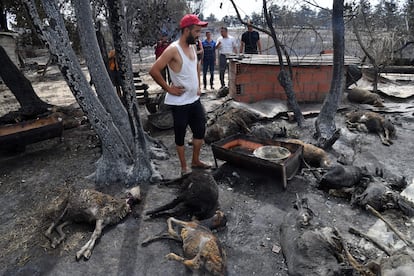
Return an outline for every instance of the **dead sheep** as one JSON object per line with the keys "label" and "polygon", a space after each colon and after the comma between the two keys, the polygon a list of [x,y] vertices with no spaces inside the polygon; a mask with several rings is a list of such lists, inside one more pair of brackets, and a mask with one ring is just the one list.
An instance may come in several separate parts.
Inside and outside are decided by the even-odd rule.
{"label": "dead sheep", "polygon": [[216,118],[210,121],[206,129],[206,132],[204,140],[208,144],[215,142],[229,136],[239,133],[250,133],[250,125],[251,125],[258,120],[258,116],[252,112],[243,109],[231,108],[220,114],[216,114]]}
{"label": "dead sheep", "polygon": [[352,131],[356,131],[376,133],[380,137],[381,141],[384,145],[390,146],[392,143],[391,138],[394,138],[396,135],[396,130],[394,126],[390,120],[377,113],[369,111],[353,111],[346,114],[347,121],[346,122],[347,128]]}
{"label": "dead sheep", "polygon": [[298,144],[303,146],[303,157],[306,163],[307,163],[312,166],[317,167],[321,167],[326,168],[330,166],[331,162],[326,151],[318,147],[298,139],[289,139],[285,142]]}
{"label": "dead sheep", "polygon": [[[194,169],[191,173],[169,183],[169,185],[173,184],[177,184],[181,187],[178,196],[170,202],[154,209],[146,212],[146,214],[153,218],[157,217],[178,216],[189,215],[194,216],[198,219],[205,219],[211,217],[217,209],[218,205],[219,192],[217,184],[210,171],[199,169]],[[164,212],[174,208],[177,207],[176,209],[170,212]]]}
{"label": "dead sheep", "polygon": [[389,209],[394,209],[398,208],[398,202],[399,194],[389,188],[387,184],[383,179],[376,178],[372,181],[371,181],[363,192],[359,194],[355,194],[352,199],[351,204],[359,206],[364,207],[368,204],[378,211],[383,211]]}
{"label": "dead sheep", "polygon": [[[95,229],[90,239],[76,254],[76,261],[83,257],[86,261],[89,259],[96,241],[101,235],[103,229],[108,225],[113,225],[119,223],[125,216],[131,212],[131,206],[141,199],[139,186],[128,189],[124,198],[116,198],[93,189],[83,189],[70,191],[61,195],[54,200],[55,205],[51,206],[49,211],[56,214],[56,219],[45,232],[45,236],[50,240],[53,249],[65,239],[65,234],[62,229],[73,222],[78,222],[95,223]],[[57,238],[53,238],[52,233],[55,229],[60,236]]]}
{"label": "dead sheep", "polygon": [[357,88],[353,88],[349,90],[348,91],[348,96],[349,101],[357,103],[366,104],[370,104],[376,107],[384,107],[383,102],[385,101],[377,94],[369,91],[365,89]]}
{"label": "dead sheep", "polygon": [[364,175],[363,169],[355,166],[349,165],[341,165],[337,164],[339,165],[332,166],[322,177],[319,183],[319,188],[324,190],[337,189],[344,189],[351,188],[358,184],[361,180]]}
{"label": "dead sheep", "polygon": [[[178,261],[194,271],[206,271],[213,275],[221,276],[226,274],[226,255],[223,247],[217,237],[212,233],[211,229],[225,226],[227,219],[222,211],[216,211],[215,215],[206,220],[200,221],[195,220],[187,222],[171,217],[167,219],[168,232],[146,239],[142,244],[142,246],[146,246],[151,242],[163,239],[171,239],[181,242],[185,258],[173,253],[166,254],[166,259]],[[174,229],[174,224],[180,227],[178,231]]]}
{"label": "dead sheep", "polygon": [[307,200],[298,197],[295,205],[296,209],[287,213],[280,227],[280,241],[282,250],[287,266],[289,275],[311,275],[315,276],[338,275],[346,275],[346,268],[340,265],[343,262],[341,238],[336,230],[330,227],[325,226],[320,223],[315,223],[313,213],[307,205]]}

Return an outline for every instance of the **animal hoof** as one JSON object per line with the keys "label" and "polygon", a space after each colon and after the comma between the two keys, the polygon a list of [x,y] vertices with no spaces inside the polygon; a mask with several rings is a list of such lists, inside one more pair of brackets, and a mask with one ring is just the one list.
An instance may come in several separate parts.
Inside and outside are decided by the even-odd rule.
{"label": "animal hoof", "polygon": [[170,253],[168,254],[164,257],[168,260],[174,260],[175,259],[173,253]]}

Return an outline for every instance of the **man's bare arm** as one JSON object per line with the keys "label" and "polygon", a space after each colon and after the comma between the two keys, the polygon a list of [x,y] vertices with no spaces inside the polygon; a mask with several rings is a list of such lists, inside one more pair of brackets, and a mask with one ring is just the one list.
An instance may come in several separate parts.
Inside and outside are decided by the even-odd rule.
{"label": "man's bare arm", "polygon": [[163,77],[161,73],[161,72],[174,58],[175,51],[178,51],[173,47],[168,47],[163,53],[155,62],[151,68],[149,72],[149,73],[156,83],[162,87],[162,89],[169,93],[173,95],[179,96],[183,94],[185,90],[181,87],[177,87],[173,85],[170,86]]}

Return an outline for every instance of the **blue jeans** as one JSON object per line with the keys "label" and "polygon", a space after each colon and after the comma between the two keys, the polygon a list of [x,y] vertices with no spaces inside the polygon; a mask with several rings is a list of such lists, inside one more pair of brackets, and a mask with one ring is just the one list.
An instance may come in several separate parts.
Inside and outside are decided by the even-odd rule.
{"label": "blue jeans", "polygon": [[210,74],[210,84],[211,88],[213,86],[214,76],[215,58],[213,57],[209,58],[204,58],[203,61],[203,83],[205,88],[207,85],[207,73],[209,70]]}

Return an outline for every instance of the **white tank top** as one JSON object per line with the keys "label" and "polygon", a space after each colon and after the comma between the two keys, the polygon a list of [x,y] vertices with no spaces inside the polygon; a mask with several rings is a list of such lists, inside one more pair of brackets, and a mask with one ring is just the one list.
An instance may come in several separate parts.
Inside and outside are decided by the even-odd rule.
{"label": "white tank top", "polygon": [[165,99],[165,104],[174,105],[183,105],[190,104],[194,102],[200,98],[197,94],[199,85],[198,82],[197,59],[196,54],[195,47],[191,47],[194,52],[194,60],[192,60],[186,56],[177,40],[172,44],[177,48],[182,60],[182,64],[181,71],[177,73],[175,72],[168,66],[169,71],[171,79],[173,85],[178,86],[184,87],[185,91],[181,96],[177,96],[167,93]]}

